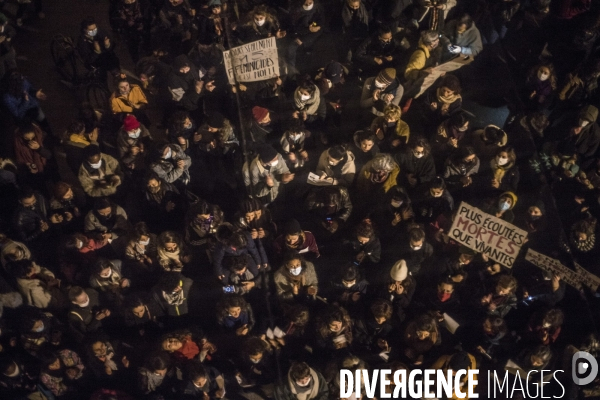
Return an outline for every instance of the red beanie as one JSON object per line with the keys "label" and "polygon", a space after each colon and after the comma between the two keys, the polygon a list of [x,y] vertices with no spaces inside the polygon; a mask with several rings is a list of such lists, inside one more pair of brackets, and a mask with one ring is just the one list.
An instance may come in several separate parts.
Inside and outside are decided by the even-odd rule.
{"label": "red beanie", "polygon": [[123,127],[124,131],[132,131],[140,127],[140,123],[139,122],[134,115],[127,115],[124,120]]}
{"label": "red beanie", "polygon": [[268,109],[257,106],[256,106],[252,108],[252,112],[254,119],[258,122],[262,121],[268,114],[269,113]]}

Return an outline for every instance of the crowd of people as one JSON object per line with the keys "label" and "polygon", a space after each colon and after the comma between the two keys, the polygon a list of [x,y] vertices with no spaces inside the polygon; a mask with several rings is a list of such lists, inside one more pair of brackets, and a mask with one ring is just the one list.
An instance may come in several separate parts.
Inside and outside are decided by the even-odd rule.
{"label": "crowd of people", "polygon": [[[522,386],[548,382],[544,392],[567,399],[599,398],[600,381],[578,387],[572,380],[571,356],[579,351],[600,355],[598,294],[524,260],[529,249],[555,259],[567,268],[600,276],[600,243],[595,236],[600,208],[600,126],[598,121],[600,64],[600,4],[587,0],[110,0],[109,15],[83,17],[74,45],[78,62],[105,82],[112,94],[103,108],[83,103],[65,126],[51,126],[43,109],[49,95],[35,86],[36,76],[24,76],[19,69],[15,40],[21,28],[43,17],[42,1],[20,1],[16,15],[0,15],[1,120],[4,127],[0,157],[0,399],[232,399],[323,400],[340,398],[340,370],[480,370],[480,399],[488,371],[520,370]],[[456,241],[449,231],[461,201],[528,233],[515,263],[507,266]],[[262,81],[229,83],[223,51],[265,38],[276,38],[280,75]],[[478,103],[507,111],[499,118],[478,114]],[[435,67],[459,61],[463,67],[443,70]],[[394,384],[377,383],[385,393],[393,394]],[[367,399],[364,389],[348,399]]]}

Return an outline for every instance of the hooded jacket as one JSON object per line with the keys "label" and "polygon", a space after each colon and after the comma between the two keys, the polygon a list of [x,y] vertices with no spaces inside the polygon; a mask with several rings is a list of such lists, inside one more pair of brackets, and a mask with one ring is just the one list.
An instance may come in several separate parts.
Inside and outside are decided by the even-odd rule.
{"label": "hooded jacket", "polygon": [[335,178],[334,179],[333,185],[339,185],[347,187],[350,187],[354,181],[356,170],[354,162],[355,158],[352,152],[347,151],[345,160],[340,161],[344,163],[341,169],[341,175],[337,176],[329,162],[328,149],[322,152],[316,168],[316,174],[319,175],[325,174],[329,177]]}
{"label": "hooded jacket", "polygon": [[[201,80],[204,75],[189,59],[186,55],[183,54],[176,57],[173,63],[173,68],[167,79],[167,86],[172,96],[172,100],[177,103],[189,111],[197,110],[199,101],[203,95],[203,91],[197,93],[195,89],[195,81]],[[184,74],[180,72],[180,69],[185,66],[189,66],[190,70]]]}
{"label": "hooded jacket", "polygon": [[585,159],[593,157],[597,152],[600,141],[600,126],[596,123],[599,111],[595,106],[589,105],[582,108],[578,115],[578,119],[582,119],[591,122],[585,127],[584,127],[578,135],[571,135],[565,140],[572,142],[575,146],[578,154]]}

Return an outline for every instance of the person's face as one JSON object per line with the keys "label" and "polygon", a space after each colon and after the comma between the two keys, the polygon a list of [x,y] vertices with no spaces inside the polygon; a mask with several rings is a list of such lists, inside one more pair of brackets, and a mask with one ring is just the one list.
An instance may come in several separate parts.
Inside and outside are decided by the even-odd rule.
{"label": "person's face", "polygon": [[166,242],[164,246],[166,251],[169,252],[175,252],[178,248],[178,247],[177,243],[170,242]]}
{"label": "person's face", "polygon": [[383,43],[386,44],[390,43],[392,39],[392,33],[390,32],[386,33],[383,33],[385,34],[379,36],[379,40]]}
{"label": "person's face", "polygon": [[304,89],[299,89],[299,94],[302,96],[309,96],[311,95],[308,90]]}
{"label": "person's face", "polygon": [[39,320],[36,320],[31,330],[32,331],[37,332],[37,330],[44,326],[43,321]]}
{"label": "person's face", "polygon": [[75,299],[74,303],[81,306],[89,302],[89,296],[85,292],[81,294]]}
{"label": "person's face", "polygon": [[497,157],[499,158],[503,158],[508,159],[509,156],[507,152],[503,151],[499,153]]}
{"label": "person's face", "polygon": [[132,312],[136,317],[141,318],[144,316],[146,309],[146,308],[144,305],[140,305],[132,309]]}
{"label": "person's face", "polygon": [[141,242],[145,242],[150,240],[150,237],[146,235],[140,235],[139,240]]}
{"label": "person's face", "polygon": [[427,339],[430,335],[431,334],[427,331],[417,331],[417,336],[419,340],[423,340]]}
{"label": "person's face", "polygon": [[444,97],[448,97],[454,94],[454,91],[444,86],[442,86],[440,91],[442,96]]}
{"label": "person's face", "polygon": [[160,189],[160,183],[159,181],[155,179],[148,180],[147,187],[150,193],[157,193]]}
{"label": "person's face", "polygon": [[110,217],[112,212],[111,207],[107,207],[107,208],[97,210],[98,214],[104,217]]}
{"label": "person's face", "polygon": [[457,25],[456,30],[456,32],[460,34],[466,31],[467,29],[467,25],[465,24],[460,24],[462,25]]}
{"label": "person's face", "polygon": [[250,211],[252,212],[247,212],[245,215],[245,219],[249,222],[251,222],[255,220],[256,216],[254,211]]}
{"label": "person's face", "polygon": [[491,322],[487,319],[486,319],[483,324],[483,329],[484,333],[489,334],[490,334],[493,332],[493,328]]}
{"label": "person's face", "polygon": [[112,269],[109,267],[101,271],[99,275],[102,278],[110,278],[110,277],[112,273]]}
{"label": "person's face", "polygon": [[491,275],[493,275],[497,274],[501,272],[501,267],[499,264],[495,263],[486,268],[487,272]]}
{"label": "person's face", "polygon": [[464,158],[463,160],[466,164],[470,164],[474,162],[476,157],[475,154],[473,154]]}
{"label": "person's face", "polygon": [[23,207],[28,208],[32,208],[36,206],[37,202],[35,196],[30,196],[32,197],[21,199],[20,201]]}
{"label": "person's face", "polygon": [[92,350],[95,356],[98,357],[102,357],[106,356],[107,352],[107,347],[105,343],[100,341],[92,344]]}
{"label": "person's face", "polygon": [[257,354],[251,355],[249,356],[250,360],[254,363],[257,363],[261,361],[263,357],[263,353],[259,353]]}
{"label": "person's face", "polygon": [[67,200],[72,200],[74,196],[74,194],[71,188],[69,188],[63,197],[63,200],[69,201]]}
{"label": "person's face", "polygon": [[154,375],[164,377],[166,375],[167,371],[167,369],[163,369],[159,370],[155,370],[154,372]]}
{"label": "person's face", "polygon": [[92,31],[97,31],[97,29],[98,29],[96,24],[91,24],[93,25],[89,25],[86,29],[86,31],[88,34]]}
{"label": "person's face", "polygon": [[188,66],[184,66],[179,69],[179,72],[183,74],[187,74],[190,70],[191,68]]}
{"label": "person's face", "polygon": [[164,351],[173,352],[179,350],[182,346],[183,345],[181,341],[175,338],[167,338],[169,339],[165,339],[162,343],[162,347]]}
{"label": "person's face", "polygon": [[238,318],[240,316],[241,312],[241,307],[230,307],[228,310],[229,315],[234,318]]}
{"label": "person's face", "polygon": [[266,20],[266,17],[261,15],[256,15],[254,18],[255,23],[260,26],[264,24]]}
{"label": "person's face", "polygon": [[542,212],[539,207],[534,206],[530,206],[532,207],[529,207],[528,212],[531,216],[542,216]]}
{"label": "person's face", "polygon": [[300,235],[295,234],[293,235],[288,235],[290,234],[286,235],[286,243],[290,245],[293,245],[297,243],[299,239]]}
{"label": "person's face", "polygon": [[301,260],[297,259],[288,261],[286,266],[290,272],[293,270],[297,269],[302,267],[302,263]]}
{"label": "person's face", "polygon": [[374,145],[374,142],[371,140],[367,139],[360,141],[360,147],[363,152],[365,152],[365,153],[370,151]]}
{"label": "person's face", "polygon": [[356,284],[356,279],[351,281],[342,280],[342,283],[345,287],[350,288]]}
{"label": "person's face", "polygon": [[260,209],[258,209],[254,211],[255,217],[258,221],[260,219],[262,215],[262,210]]}
{"label": "person's face", "polygon": [[543,359],[539,357],[531,355],[530,359],[532,366],[537,367],[539,367],[543,365],[544,363]]}
{"label": "person's face", "polygon": [[200,377],[193,381],[193,384],[199,388],[202,387],[206,384],[207,380],[207,378],[205,377]]}
{"label": "person's face", "polygon": [[439,188],[431,188],[430,190],[430,194],[435,197],[438,197],[442,195],[443,193],[443,189]]}
{"label": "person's face", "polygon": [[437,38],[429,44],[428,47],[433,50],[434,49],[439,45],[439,38]]}
{"label": "person's face", "polygon": [[265,125],[269,124],[271,122],[270,113],[267,113],[267,114],[263,119],[259,121],[260,124]]}
{"label": "person's face", "polygon": [[460,254],[459,258],[459,262],[462,264],[467,265],[470,263],[472,259],[473,258],[466,254]]}
{"label": "person's face", "polygon": [[247,267],[244,267],[242,270],[238,271],[236,271],[236,273],[237,275],[242,276],[246,273],[247,269]]}
{"label": "person's face", "polygon": [[310,375],[302,379],[296,381],[296,384],[302,387],[303,387],[309,384],[310,380],[311,380],[311,376]]}
{"label": "person's face", "polygon": [[438,285],[438,292],[444,294],[452,294],[454,290],[453,286],[449,284],[443,283]]}
{"label": "person's face", "polygon": [[379,317],[374,317],[374,318],[376,322],[376,323],[380,325],[384,323],[387,319],[385,316],[377,316]]}
{"label": "person's face", "polygon": [[423,239],[416,241],[415,241],[411,239],[410,242],[410,246],[414,248],[417,247],[422,247],[423,243],[424,243],[424,239]]}
{"label": "person's face", "polygon": [[586,233],[582,232],[576,232],[575,235],[578,241],[586,241],[588,237],[588,235]]}
{"label": "person's face", "polygon": [[513,204],[512,198],[504,196],[500,198],[500,202],[504,201],[510,205],[508,206],[512,206]]}
{"label": "person's face", "polygon": [[211,10],[214,15],[217,15],[221,13],[222,9],[220,5],[216,5],[212,7],[212,10]]}
{"label": "person's face", "polygon": [[163,159],[165,159],[170,151],[170,146],[166,146],[163,151]]}
{"label": "person's face", "polygon": [[33,132],[27,132],[23,134],[22,135],[23,140],[27,142],[31,141],[35,139],[35,133]]}
{"label": "person's face", "polygon": [[423,156],[425,151],[424,147],[420,146],[416,146],[418,147],[413,148],[413,152],[414,156],[419,157],[419,156]]}
{"label": "person's face", "polygon": [[498,286],[497,285],[496,290],[497,295],[501,296],[505,296],[509,294],[511,289],[499,286]]}
{"label": "person's face", "polygon": [[314,3],[314,0],[305,0],[303,4],[303,6],[309,8],[307,7],[311,7]]}
{"label": "person's face", "polygon": [[370,239],[365,237],[359,236],[358,235],[357,240],[358,240],[360,244],[364,245],[368,243]]}
{"label": "person's face", "polygon": [[390,116],[386,116],[386,122],[391,123],[398,121],[398,118],[397,118]]}
{"label": "person's face", "polygon": [[96,164],[100,162],[101,160],[101,156],[99,153],[88,158],[87,161],[91,164]]}
{"label": "person's face", "polygon": [[358,10],[360,7],[360,1],[352,0],[348,0],[347,3],[348,7],[353,10]]}
{"label": "person's face", "polygon": [[57,358],[53,363],[48,366],[48,369],[51,370],[56,370],[60,369],[61,363],[60,364],[60,359]]}
{"label": "person's face", "polygon": [[199,222],[203,222],[207,221],[210,217],[210,214],[199,214],[196,216],[196,220]]}
{"label": "person's face", "polygon": [[336,333],[341,331],[343,326],[342,322],[340,321],[334,321],[329,324],[329,330],[332,332]]}
{"label": "person's face", "polygon": [[118,84],[119,93],[124,96],[128,95],[131,89],[129,83],[127,82],[122,82]]}

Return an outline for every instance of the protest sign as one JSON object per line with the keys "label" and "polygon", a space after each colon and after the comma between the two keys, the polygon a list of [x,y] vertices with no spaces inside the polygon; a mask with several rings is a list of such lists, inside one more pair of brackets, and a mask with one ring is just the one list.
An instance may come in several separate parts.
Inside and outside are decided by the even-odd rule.
{"label": "protest sign", "polygon": [[581,282],[588,287],[594,291],[596,291],[600,285],[600,278],[586,270],[582,267],[576,262],[574,264],[577,271],[581,278]]}
{"label": "protest sign", "polygon": [[279,63],[275,37],[271,37],[246,44],[223,52],[224,62],[229,82],[232,86],[236,82],[255,82],[277,77],[279,76]]}
{"label": "protest sign", "polygon": [[558,275],[566,283],[578,289],[582,288],[581,275],[577,272],[560,263],[560,261],[547,256],[528,248],[525,259],[538,267],[555,275]]}
{"label": "protest sign", "polygon": [[458,208],[450,230],[448,236],[467,247],[485,255],[503,265],[510,268],[512,267],[522,245],[524,244],[527,233],[523,230],[501,219],[486,213],[464,202],[462,202]]}
{"label": "protest sign", "polygon": [[447,72],[450,72],[458,69],[470,63],[474,60],[473,57],[466,57],[460,56],[453,59],[433,68],[431,73],[425,77],[418,94],[414,97],[417,98],[420,96],[430,87],[442,76]]}

